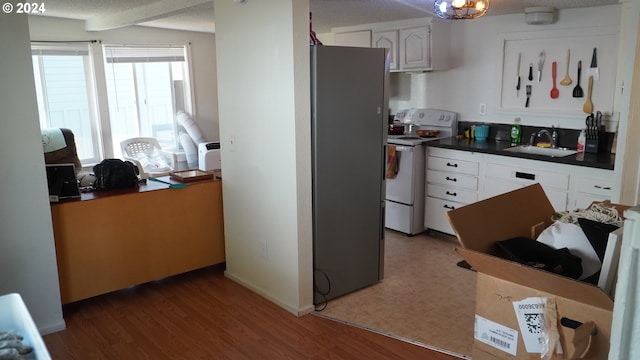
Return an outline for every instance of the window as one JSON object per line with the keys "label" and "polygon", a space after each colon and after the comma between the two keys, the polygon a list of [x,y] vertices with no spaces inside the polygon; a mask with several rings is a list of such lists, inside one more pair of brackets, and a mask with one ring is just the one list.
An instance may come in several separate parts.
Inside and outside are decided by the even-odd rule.
{"label": "window", "polygon": [[111,134],[115,153],[119,152],[121,140],[139,136],[147,136],[156,138],[163,149],[174,149],[178,147],[177,135],[178,131],[175,116],[178,110],[186,111],[184,104],[188,103],[185,92],[185,81],[188,77],[185,59],[185,47],[138,47],[106,45],[104,49],[105,63],[105,74],[109,108]]}
{"label": "window", "polygon": [[35,83],[41,128],[53,128],[58,127],[69,128],[74,134],[79,157],[82,163],[91,163],[98,162],[101,156],[100,145],[97,129],[95,97],[92,66],[88,44],[53,44],[41,43],[32,45],[32,57]]}
{"label": "window", "polygon": [[[104,158],[121,157],[120,142],[131,137],[145,136],[156,137],[164,150],[178,149],[178,127],[175,116],[180,109],[191,114],[190,84],[185,46],[146,46],[102,45],[88,43],[32,43],[34,74],[41,128],[65,127],[71,129],[75,136],[78,154],[83,165],[90,166]],[[105,79],[102,87],[96,86],[96,79]],[[101,103],[108,111],[96,111]],[[95,66],[95,61],[104,62],[104,66]]]}

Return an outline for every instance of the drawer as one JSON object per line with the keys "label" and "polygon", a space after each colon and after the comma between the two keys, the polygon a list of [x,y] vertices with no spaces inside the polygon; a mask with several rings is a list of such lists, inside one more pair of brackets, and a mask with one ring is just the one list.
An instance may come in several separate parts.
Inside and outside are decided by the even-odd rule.
{"label": "drawer", "polygon": [[613,189],[613,181],[600,179],[586,178],[575,178],[574,183],[576,191],[577,192],[592,194],[597,195],[601,195],[606,197],[610,197]]}
{"label": "drawer", "polygon": [[592,203],[597,202],[609,201],[612,199],[605,195],[600,195],[581,193],[576,193],[574,201],[572,205],[568,210],[587,209]]}
{"label": "drawer", "polygon": [[455,173],[459,173],[464,174],[473,175],[477,176],[479,172],[479,164],[476,162],[453,159],[429,156],[427,160],[427,168],[431,170],[437,170]]}
{"label": "drawer", "polygon": [[491,163],[487,163],[486,170],[487,178],[493,178],[517,182],[526,185],[535,183],[539,183],[545,187],[549,187],[568,190],[569,186],[569,174],[563,173],[557,173],[544,170],[537,170],[521,168]]}
{"label": "drawer", "polygon": [[435,198],[431,197],[427,197],[425,201],[425,229],[431,229],[453,235],[455,235],[454,231],[451,227],[446,213],[451,210],[464,206],[465,204]]}
{"label": "drawer", "polygon": [[451,186],[446,186],[431,184],[427,184],[427,196],[432,197],[453,201],[464,203],[466,204],[475,202],[477,199],[477,192],[475,191],[458,188]]}
{"label": "drawer", "polygon": [[[495,180],[493,181],[487,181],[484,186],[483,193],[483,198],[485,199],[524,187],[528,185],[513,181]],[[551,204],[556,211],[564,211],[567,209],[568,201],[568,191],[546,187],[542,185],[544,191]]]}
{"label": "drawer", "polygon": [[478,178],[473,176],[466,175],[448,172],[437,171],[433,170],[427,170],[426,176],[427,180],[427,183],[438,184],[444,185],[447,187],[451,186],[456,187],[472,190],[477,190],[478,186]]}

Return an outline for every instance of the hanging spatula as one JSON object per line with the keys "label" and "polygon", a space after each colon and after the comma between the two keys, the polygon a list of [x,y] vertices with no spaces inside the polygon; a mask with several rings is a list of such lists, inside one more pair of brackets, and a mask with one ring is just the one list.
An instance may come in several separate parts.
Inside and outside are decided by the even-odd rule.
{"label": "hanging spatula", "polygon": [[594,47],[590,66],[590,67],[587,74],[589,76],[593,76],[593,79],[597,81],[598,79],[599,81],[599,69],[597,63],[597,49],[595,48]]}
{"label": "hanging spatula", "polygon": [[573,90],[573,94],[572,94],[574,98],[580,98],[584,96],[583,90],[580,85],[581,79],[581,73],[582,65],[581,61],[578,62],[577,73],[577,81],[576,85]]}

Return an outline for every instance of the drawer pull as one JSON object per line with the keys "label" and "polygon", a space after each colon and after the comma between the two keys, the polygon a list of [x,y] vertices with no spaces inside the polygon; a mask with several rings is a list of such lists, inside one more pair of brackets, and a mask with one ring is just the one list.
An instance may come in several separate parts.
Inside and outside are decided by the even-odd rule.
{"label": "drawer pull", "polygon": [[446,195],[457,196],[457,193],[453,192],[454,193],[447,191],[446,190]]}
{"label": "drawer pull", "polygon": [[454,210],[455,208],[454,206],[450,206],[445,204],[444,206],[443,204],[443,207],[448,209],[450,210]]}
{"label": "drawer pull", "polygon": [[457,168],[458,166],[458,164],[456,163],[452,163],[454,164],[447,162],[446,166],[447,165],[449,167],[453,167]]}
{"label": "drawer pull", "polygon": [[516,178],[519,178],[531,180],[535,180],[535,174],[531,174],[523,172],[520,172],[516,171]]}
{"label": "drawer pull", "polygon": [[447,176],[446,179],[446,180],[455,182],[458,180],[455,178],[451,178]]}
{"label": "drawer pull", "polygon": [[594,185],[594,186],[596,189],[611,190],[611,187],[607,186],[603,186],[605,187],[598,185]]}

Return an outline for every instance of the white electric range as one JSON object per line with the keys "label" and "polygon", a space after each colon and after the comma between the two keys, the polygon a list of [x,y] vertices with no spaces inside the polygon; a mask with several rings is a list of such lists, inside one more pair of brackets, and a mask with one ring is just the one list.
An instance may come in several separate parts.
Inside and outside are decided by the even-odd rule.
{"label": "white electric range", "polygon": [[[409,109],[398,112],[394,118],[394,123],[400,123],[405,125],[405,135],[388,135],[388,147],[395,149],[395,165],[397,172],[394,177],[386,177],[385,227],[410,235],[414,235],[425,231],[424,225],[425,157],[426,150],[424,146],[425,142],[454,136],[457,132],[457,114],[449,111],[433,109]],[[441,132],[435,137],[420,137],[415,135],[415,130],[419,129],[430,130],[437,130]],[[392,157],[388,157],[388,161],[393,161]]]}

